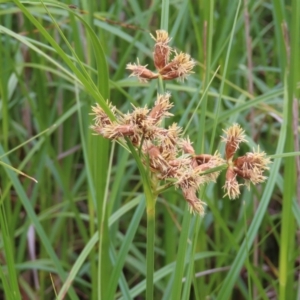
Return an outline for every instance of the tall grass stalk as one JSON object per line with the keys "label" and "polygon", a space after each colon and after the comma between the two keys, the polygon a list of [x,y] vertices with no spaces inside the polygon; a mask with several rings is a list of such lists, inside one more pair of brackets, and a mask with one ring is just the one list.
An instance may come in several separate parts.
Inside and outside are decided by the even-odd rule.
{"label": "tall grass stalk", "polygon": [[[296,223],[290,216],[292,213],[292,206],[295,195],[296,181],[296,175],[299,170],[296,173],[295,158],[289,156],[285,161],[284,187],[281,234],[280,246],[280,255],[279,266],[280,270],[279,281],[280,285],[279,292],[280,299],[286,299],[293,298],[295,294],[293,290],[293,273],[289,271],[292,270],[294,266],[294,262],[291,258],[295,248],[295,240],[293,236],[296,232]],[[295,107],[294,103],[295,101],[299,102],[300,93],[297,89],[297,84],[300,80],[300,73],[297,67],[300,63],[298,50],[300,45],[300,23],[299,19],[300,15],[300,1],[292,1],[292,8],[295,12],[287,26],[291,38],[290,40],[286,39],[285,44],[287,51],[287,62],[286,69],[287,77],[285,82],[286,86],[287,128],[287,132],[297,131],[296,127],[298,115],[299,114],[294,112]],[[288,134],[286,135],[285,152],[294,151],[297,146],[294,141],[295,136]]]}

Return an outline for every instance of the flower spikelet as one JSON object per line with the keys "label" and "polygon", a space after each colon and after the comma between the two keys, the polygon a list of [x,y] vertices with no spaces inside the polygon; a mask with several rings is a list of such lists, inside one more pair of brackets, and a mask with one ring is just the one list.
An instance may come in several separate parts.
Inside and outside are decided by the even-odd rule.
{"label": "flower spikelet", "polygon": [[164,30],[157,30],[156,33],[156,38],[152,35],[150,33],[151,37],[155,40],[154,52],[153,53],[154,64],[156,68],[158,71],[162,69],[167,63],[168,62],[171,51],[172,51],[168,44],[170,43],[171,38],[169,38],[168,34],[169,33]]}
{"label": "flower spikelet", "polygon": [[182,81],[190,74],[194,72],[192,70],[195,65],[195,61],[191,59],[190,55],[182,52],[178,53],[180,54],[176,54],[172,61],[167,64],[160,72],[164,80],[170,80],[178,78],[178,80],[182,80]]}
{"label": "flower spikelet", "polygon": [[173,103],[172,105],[169,100],[170,98],[170,93],[166,93],[164,94],[158,94],[157,99],[154,106],[150,112],[149,114],[149,118],[152,118],[153,122],[153,124],[158,124],[162,119],[174,115],[168,112],[173,107]]}
{"label": "flower spikelet", "polygon": [[147,69],[147,65],[143,66],[139,64],[139,61],[137,61],[137,64],[130,64],[132,63],[127,64],[126,69],[130,70],[132,72],[129,77],[136,76],[140,82],[145,83],[150,79],[153,79],[158,78],[158,74],[155,73]]}
{"label": "flower spikelet", "polygon": [[147,144],[143,147],[145,155],[146,154],[148,154],[150,165],[152,171],[157,172],[164,174],[168,171],[170,167],[167,161],[168,160],[165,160],[161,153],[160,149],[156,146],[151,143],[150,142],[148,146]]}
{"label": "flower spikelet", "polygon": [[248,142],[245,138],[244,131],[240,126],[239,124],[232,124],[234,125],[230,127],[226,130],[223,130],[225,134],[225,137],[221,137],[222,141],[226,143],[226,148],[225,152],[226,160],[230,160],[233,156],[239,147],[240,142]]}
{"label": "flower spikelet", "polygon": [[[96,103],[95,106],[92,106],[92,111],[91,115],[95,116],[94,117],[94,124],[89,127],[97,134],[99,134],[105,136],[106,138],[110,138],[111,134],[110,132],[105,132],[106,127],[107,128],[113,128],[115,125],[110,119],[104,110],[102,109],[98,103]],[[111,104],[112,103],[107,102],[108,106],[112,113],[116,116],[116,107]]]}
{"label": "flower spikelet", "polygon": [[189,205],[189,209],[190,213],[202,215],[204,214],[204,207],[205,203],[199,199],[198,199],[196,194],[197,192],[197,190],[193,187],[188,187],[190,188],[183,189],[183,193],[184,197],[188,203]]}
{"label": "flower spikelet", "polygon": [[114,139],[121,138],[125,136],[134,136],[136,131],[135,127],[132,125],[123,124],[119,124],[115,122],[113,122],[113,123],[101,128],[102,127],[98,127],[98,129],[97,133],[101,134],[104,137],[110,139]]}
{"label": "flower spikelet", "polygon": [[195,169],[189,168],[191,169],[186,169],[181,175],[176,183],[176,186],[178,186],[183,189],[187,189],[191,187],[197,188],[201,185],[205,183],[205,176],[201,176],[201,172],[200,170],[196,168]]}
{"label": "flower spikelet", "polygon": [[182,149],[183,153],[190,154],[195,154],[195,151],[189,138],[188,137],[185,139],[181,139],[178,144],[180,145],[178,146]]}
{"label": "flower spikelet", "polygon": [[269,158],[267,157],[265,152],[260,152],[259,146],[258,149],[255,151],[246,153],[246,155],[237,158],[234,162],[234,169],[238,176],[242,177],[243,179],[251,181],[253,184],[257,184],[265,181],[267,177],[262,175],[264,171],[269,169],[268,166],[271,162]]}
{"label": "flower spikelet", "polygon": [[[222,165],[226,162],[223,160],[218,152],[214,152],[216,153],[214,155],[204,154],[198,155],[194,155],[193,160],[193,166],[197,165],[198,166],[194,168],[196,168],[202,172],[207,171]],[[205,182],[215,182],[220,173],[220,171],[216,171],[214,172],[208,173],[204,175],[202,175],[205,180]]]}
{"label": "flower spikelet", "polygon": [[142,108],[137,108],[135,107],[133,112],[130,114],[128,114],[127,118],[131,124],[132,124],[136,125],[137,129],[136,133],[140,135],[141,138],[148,140],[153,140],[159,128],[156,126],[152,124],[152,120],[149,116],[148,114],[150,110],[146,107]]}
{"label": "flower spikelet", "polygon": [[147,122],[149,110],[147,107],[134,107],[133,105],[134,109],[133,112],[126,115],[126,122],[137,125],[139,127],[144,127],[144,122]]}
{"label": "flower spikelet", "polygon": [[162,146],[167,150],[171,150],[176,148],[177,146],[177,142],[181,133],[181,127],[179,127],[178,128],[177,123],[173,123],[172,125],[167,128],[169,129],[160,129],[159,132],[158,138]]}
{"label": "flower spikelet", "polygon": [[[91,115],[92,115],[96,116],[94,118],[95,126],[92,126],[92,130],[95,127],[102,127],[109,124],[112,124],[112,122],[109,118],[105,112],[100,106],[97,102],[94,107],[93,105],[92,107],[92,111]],[[114,106],[110,103],[108,103],[109,108],[114,115],[116,111],[116,107]]]}
{"label": "flower spikelet", "polygon": [[240,193],[239,185],[237,180],[236,178],[236,174],[233,168],[231,167],[230,166],[227,170],[226,175],[226,179],[225,184],[222,188],[226,191],[226,195],[225,193],[224,197],[228,195],[229,198],[231,199],[235,199],[239,197]]}

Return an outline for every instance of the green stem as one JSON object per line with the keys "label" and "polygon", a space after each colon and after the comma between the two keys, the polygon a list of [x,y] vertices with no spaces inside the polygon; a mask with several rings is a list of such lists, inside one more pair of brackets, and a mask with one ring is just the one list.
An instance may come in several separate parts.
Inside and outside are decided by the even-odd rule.
{"label": "green stem", "polygon": [[168,31],[169,12],[169,0],[162,0],[161,13],[162,14],[161,19],[161,29]]}
{"label": "green stem", "polygon": [[182,225],[182,229],[180,237],[178,250],[176,260],[176,266],[174,272],[174,278],[172,291],[172,295],[170,299],[175,300],[180,300],[181,298],[181,294],[183,286],[182,280],[184,273],[185,262],[187,249],[188,247],[188,241],[190,225],[192,216],[187,209],[184,214],[183,222]]}
{"label": "green stem", "polygon": [[158,79],[158,93],[160,94],[164,94],[165,92],[165,84],[161,76],[159,76]]}
{"label": "green stem", "polygon": [[142,163],[138,153],[129,140],[127,138],[127,144],[137,164],[142,178],[144,193],[145,193],[147,214],[147,239],[146,262],[146,300],[153,300],[154,284],[154,252],[155,230],[155,206],[157,195],[157,193],[154,193],[155,188],[148,172],[147,173],[144,166]]}
{"label": "green stem", "polygon": [[146,196],[147,204],[147,239],[146,262],[146,298],[147,300],[151,300],[153,299],[154,287],[154,250],[155,228],[155,199],[150,194],[151,198],[152,199],[147,199],[147,197]]}

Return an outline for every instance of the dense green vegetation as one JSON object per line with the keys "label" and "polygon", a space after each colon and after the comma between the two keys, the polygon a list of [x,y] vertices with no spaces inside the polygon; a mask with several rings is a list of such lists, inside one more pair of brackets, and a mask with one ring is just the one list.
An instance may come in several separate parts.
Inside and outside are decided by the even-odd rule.
{"label": "dense green vegetation", "polygon": [[[300,0],[285,1],[227,1],[117,1],[68,0],[60,1],[2,1],[0,5],[0,111],[0,189],[1,193],[0,228],[0,298],[11,299],[219,299],[300,299],[299,245],[300,207],[299,121],[300,77]],[[170,91],[173,115],[162,122],[166,128],[175,121],[183,128],[184,136],[189,136],[197,154],[214,154],[217,149],[224,156],[223,130],[237,122],[245,130],[247,143],[241,144],[238,153],[242,155],[259,146],[273,161],[265,174],[268,178],[262,185],[240,186],[241,194],[235,201],[224,196],[225,171],[216,180],[200,188],[199,196],[206,204],[204,217],[191,213],[181,191],[172,187],[156,196],[148,170],[142,165],[140,153],[130,144],[124,145],[93,134],[90,127],[93,123],[92,107],[96,102],[112,118],[107,99],[121,112],[126,113],[134,107],[153,107],[158,92]],[[126,70],[126,65],[137,61],[154,71],[152,54],[154,42],[149,33],[154,34],[158,28],[169,32],[171,46],[190,55],[197,62],[192,74],[183,81],[151,81],[142,84]]]}

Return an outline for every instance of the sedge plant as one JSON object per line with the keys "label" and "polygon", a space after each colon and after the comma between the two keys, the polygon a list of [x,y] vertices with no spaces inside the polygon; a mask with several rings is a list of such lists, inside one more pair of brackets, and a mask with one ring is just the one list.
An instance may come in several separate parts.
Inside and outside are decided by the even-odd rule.
{"label": "sedge plant", "polygon": [[[244,131],[239,124],[234,124],[225,130],[221,138],[225,145],[225,154],[223,159],[218,150],[211,154],[202,153],[196,154],[190,137],[182,135],[183,129],[175,123],[164,129],[164,119],[173,116],[170,111],[173,106],[170,93],[166,92],[162,94],[158,93],[152,107],[133,107],[131,112],[121,113],[109,100],[107,103],[114,118],[110,118],[106,111],[98,104],[92,107],[92,114],[94,118],[94,123],[91,127],[94,133],[108,139],[117,141],[132,153],[138,162],[142,177],[147,209],[147,284],[146,293],[147,299],[153,299],[154,244],[155,226],[155,205],[159,194],[174,186],[182,191],[182,198],[186,201],[188,208],[191,213],[203,216],[205,211],[205,202],[200,199],[198,195],[200,188],[210,182],[215,182],[221,171],[226,169],[225,182],[223,188],[225,192],[224,196],[235,199],[240,195],[240,186],[246,186],[249,190],[252,184],[258,184],[265,181],[267,177],[263,175],[271,161],[265,153],[258,148],[237,157],[237,151],[241,143],[246,142]],[[192,72],[195,62],[188,54],[175,51],[169,44],[171,39],[166,31],[157,29],[155,37],[151,35],[154,41],[153,61],[156,71],[150,70],[147,65],[140,64],[139,60],[135,64],[127,63],[127,69],[131,72],[130,76],[136,76],[141,83],[150,80],[185,80]]]}
{"label": "sedge plant", "polygon": [[[276,292],[278,299],[294,299],[298,268],[298,250],[295,239],[300,212],[295,197],[295,161],[299,118],[293,105],[299,98],[299,0],[292,0],[292,6],[274,1],[264,4],[249,0],[250,28],[254,43],[247,50],[253,57],[254,69],[245,71],[242,27],[244,20],[231,2],[210,2],[202,6],[191,1],[173,2],[168,17],[168,1],[157,2],[148,10],[147,3],[127,10],[125,20],[152,29],[160,26],[153,21],[153,12],[162,8],[163,23],[160,27],[166,29],[168,21],[175,20],[169,34],[176,37],[176,44],[192,55],[173,50],[170,36],[164,31],[158,31],[154,37],[154,50],[146,46],[151,38],[135,27],[136,36],[132,38],[121,25],[104,19],[109,16],[118,21],[117,12],[123,11],[120,2],[115,2],[115,14],[102,16],[111,3],[102,1],[97,8],[95,1],[81,1],[78,7],[58,1],[15,1],[2,4],[0,32],[3,43],[0,60],[2,68],[1,85],[1,163],[8,176],[1,181],[1,229],[4,248],[1,272],[2,289],[10,300],[18,289],[37,298],[47,298],[47,292],[57,291],[57,299],[78,299],[84,292],[86,297],[106,299],[130,299],[142,294],[146,285],[148,300],[159,293],[166,300],[197,298],[202,300],[208,295],[222,300],[232,299],[238,292],[246,299],[252,299],[252,285],[258,289],[261,299],[269,299],[270,292]],[[154,51],[154,62],[146,66],[143,59],[127,65],[131,77],[154,83],[138,88],[137,96],[130,97],[138,83],[122,79],[129,54],[135,46],[148,57]],[[30,143],[8,160],[8,149],[32,136],[32,132],[41,132],[54,123],[58,125],[46,137]],[[6,166],[19,163],[18,168],[38,179],[32,190],[25,178],[19,177]],[[144,232],[143,219],[145,200],[147,205],[146,260],[143,255],[144,245],[131,242]],[[37,245],[37,260],[27,257],[27,227],[30,234],[34,227],[36,236],[28,245]],[[210,77],[219,63],[221,67],[219,90],[209,86]],[[91,100],[98,103],[91,108],[94,119],[93,133],[102,137],[86,135]],[[252,151],[247,150],[244,128],[248,133],[250,124],[257,127],[256,138],[249,139]],[[280,258],[269,256],[269,238],[274,239],[280,253]],[[243,83],[249,72],[254,80],[254,92],[243,90]],[[196,64],[194,57],[204,71],[203,84],[192,75]],[[142,180],[133,185],[135,167],[129,157],[135,158]],[[192,108],[196,111],[190,119],[198,127],[186,134],[188,125],[187,118]],[[125,108],[119,106],[116,89],[126,95]],[[251,265],[249,258],[259,249],[259,265]],[[254,144],[261,136],[261,148],[277,154],[269,157]],[[106,53],[124,53],[123,58],[107,59]],[[139,105],[136,100],[147,95],[148,106]],[[129,223],[126,214],[136,204],[137,208]],[[271,159],[275,159],[268,180],[265,174]],[[189,80],[190,86],[172,84],[176,80]],[[256,195],[259,205],[252,214],[252,200]],[[228,120],[221,138],[217,127]],[[29,278],[38,274],[39,290]],[[182,211],[178,206],[178,196],[188,208]],[[262,194],[254,185],[266,181]],[[243,201],[235,202],[221,201],[222,196]],[[248,108],[255,111],[254,118],[247,119]],[[106,271],[105,263],[113,265],[112,274]],[[16,15],[24,17],[25,23],[16,23]],[[204,97],[193,108],[202,89]],[[166,123],[174,119],[179,123],[165,127]],[[259,245],[252,247],[255,236],[259,237]],[[185,108],[188,93],[194,94]],[[26,116],[32,118],[32,123],[23,123]],[[156,96],[152,96],[156,81],[158,85]],[[109,235],[111,249],[104,243]],[[111,143],[111,160],[106,160]],[[116,71],[109,82],[109,70]],[[143,194],[136,193],[143,183]],[[122,159],[113,155],[116,148]],[[98,170],[93,175],[90,171],[91,166]],[[125,184],[120,179],[126,171]],[[115,146],[120,143],[127,151]],[[130,100],[135,105],[128,110]],[[165,223],[167,213],[171,222]],[[54,285],[49,287],[50,275]],[[139,2],[129,1],[132,7]],[[74,116],[79,127],[74,126]],[[180,232],[180,239],[173,232]],[[234,25],[229,36],[232,20]],[[76,152],[82,148],[83,155]],[[213,126],[213,135],[208,135]],[[285,164],[279,165],[282,157]]]}

